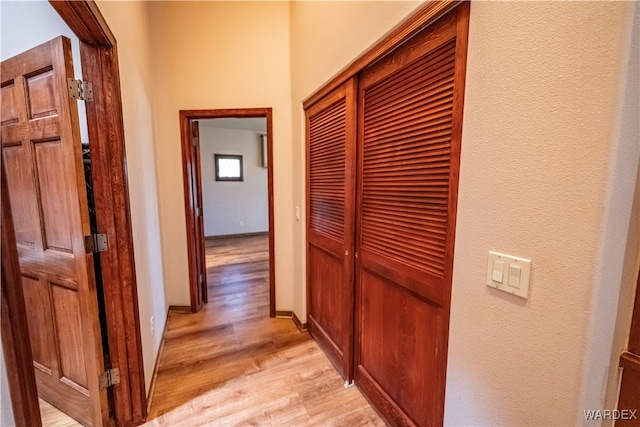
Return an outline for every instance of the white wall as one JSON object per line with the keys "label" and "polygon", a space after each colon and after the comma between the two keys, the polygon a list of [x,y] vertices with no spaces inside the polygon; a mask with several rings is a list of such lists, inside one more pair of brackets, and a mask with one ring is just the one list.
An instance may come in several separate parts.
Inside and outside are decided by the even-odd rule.
{"label": "white wall", "polygon": [[[200,134],[202,189],[205,236],[214,236],[262,232],[268,232],[268,202],[267,169],[262,167],[261,135],[253,131],[207,127],[201,124]],[[243,182],[215,181],[214,154],[243,155]]]}
{"label": "white wall", "polygon": [[0,343],[0,425],[6,427],[15,426],[15,420],[10,396],[6,370],[6,366],[4,360],[4,354]]}
{"label": "white wall", "polygon": [[[46,1],[13,1],[1,0],[0,7],[2,14],[0,52],[1,59],[5,60],[31,48],[35,47],[63,34],[71,40],[74,74],[74,79],[82,79],[81,65],[78,39],[67,25]],[[78,102],[81,141],[84,143],[88,142],[88,133],[85,106],[84,102]]]}
{"label": "white wall", "polygon": [[155,100],[155,149],[157,154],[159,199],[163,258],[170,261],[164,263],[165,288],[167,300],[171,305],[189,305],[186,235],[179,125],[179,109],[273,108],[273,163],[275,210],[276,310],[291,310],[293,305],[293,276],[290,260],[294,257],[292,224],[294,220],[291,130],[291,114],[289,32],[289,2],[181,2],[150,2],[154,62],[153,77],[158,96]]}
{"label": "white wall", "polygon": [[[151,81],[154,70],[151,62],[149,32],[148,3],[137,1],[99,1],[98,5],[118,42],[118,55],[121,81],[128,178],[134,250],[145,379],[146,388],[148,393],[166,319],[168,305],[164,299],[163,254],[160,249],[158,190],[156,183],[156,172],[153,121],[153,109],[154,97],[161,95]],[[150,319],[153,315],[155,324],[155,333],[151,332]]]}
{"label": "white wall", "polygon": [[[631,228],[633,195],[639,159],[637,88],[637,50],[630,63],[632,2],[473,2],[471,8],[468,65],[452,300],[445,422],[449,425],[584,425],[583,409],[604,409],[616,399],[611,390],[605,399],[606,382],[615,382],[616,355],[612,345],[616,324],[628,324],[628,317],[616,321],[618,299],[622,288],[626,296],[634,286],[625,272],[637,259],[637,227]],[[368,10],[402,10],[393,3],[296,2],[292,4],[292,82],[295,152],[294,170],[302,174],[304,154],[302,99],[361,52],[359,26],[370,21]],[[484,283],[489,249],[533,259],[533,274],[528,301],[488,288]],[[302,224],[296,228],[294,269],[300,283],[304,283],[304,237]],[[296,288],[296,313],[304,307],[304,287]],[[304,201],[304,185],[295,186],[295,204]],[[370,27],[370,41],[382,34],[386,25]],[[356,49],[347,59],[333,60],[352,47]],[[395,16],[380,22],[394,24]]]}

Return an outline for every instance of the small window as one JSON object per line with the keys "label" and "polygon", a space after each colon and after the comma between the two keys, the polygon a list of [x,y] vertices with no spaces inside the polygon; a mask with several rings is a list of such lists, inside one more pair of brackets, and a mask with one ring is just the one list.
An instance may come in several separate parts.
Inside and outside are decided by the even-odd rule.
{"label": "small window", "polygon": [[216,181],[243,181],[243,161],[241,155],[230,155],[214,154],[215,160],[215,176]]}

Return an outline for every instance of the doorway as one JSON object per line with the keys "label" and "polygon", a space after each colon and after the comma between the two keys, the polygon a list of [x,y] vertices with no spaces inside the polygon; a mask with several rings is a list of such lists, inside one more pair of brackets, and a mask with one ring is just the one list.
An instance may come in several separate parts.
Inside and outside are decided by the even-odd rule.
{"label": "doorway", "polygon": [[[205,253],[207,232],[213,235],[248,234],[263,231],[266,224],[268,234],[269,270],[269,317],[276,317],[275,301],[274,214],[273,177],[272,108],[254,108],[252,109],[195,110],[180,110],[181,138],[183,158],[183,178],[185,193],[185,204],[189,269],[189,282],[192,312],[198,312],[207,301],[206,258]],[[227,213],[205,225],[207,205],[215,209],[229,210],[229,206],[220,206],[220,201],[208,200],[206,206],[203,196],[203,164],[209,164],[207,179],[214,180],[228,184],[244,182],[244,173],[245,161],[244,156],[237,151],[233,153],[208,153],[203,157],[203,126],[205,134],[221,132],[212,130],[231,126],[249,128],[255,135],[254,143],[248,167],[252,167],[256,175],[260,175],[259,168],[266,172],[267,210],[268,217],[265,225],[263,217],[252,215],[253,209],[246,206],[232,214]],[[228,176],[221,176],[216,169],[225,165],[231,166]],[[223,220],[228,221],[225,232],[216,228],[216,224]],[[241,218],[233,218],[239,214]]]}

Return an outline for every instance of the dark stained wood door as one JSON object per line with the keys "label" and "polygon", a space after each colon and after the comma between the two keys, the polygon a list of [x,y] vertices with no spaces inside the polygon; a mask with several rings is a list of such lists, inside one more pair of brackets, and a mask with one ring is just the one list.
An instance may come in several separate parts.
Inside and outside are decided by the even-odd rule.
{"label": "dark stained wood door", "polygon": [[629,338],[628,349],[621,357],[620,364],[623,368],[623,372],[618,405],[620,412],[620,417],[616,422],[616,426],[632,427],[636,427],[640,426],[640,270],[639,272],[632,321]]}
{"label": "dark stained wood door", "polygon": [[201,158],[199,130],[199,123],[196,119],[189,122],[192,142],[191,148],[193,151],[192,155],[193,163],[190,170],[190,178],[192,181],[190,188],[194,189],[191,195],[192,205],[195,209],[196,215],[193,233],[194,231],[195,250],[194,259],[196,260],[194,272],[197,276],[196,283],[198,283],[197,292],[195,296],[196,306],[191,308],[194,312],[200,310],[204,304],[208,302],[208,296],[207,279],[205,257],[205,241],[203,211],[202,195]]}
{"label": "dark stained wood door", "polygon": [[353,347],[353,290],[355,190],[355,122],[356,118],[355,79],[350,79],[306,110],[307,167],[307,284],[308,330],[347,382],[352,379]]}
{"label": "dark stained wood door", "polygon": [[102,425],[108,418],[106,392],[100,388],[98,379],[104,367],[100,335],[97,298],[92,255],[86,253],[84,237],[90,234],[90,228],[79,131],[77,101],[68,96],[66,78],[74,76],[70,40],[64,37],[59,37],[1,63],[1,142],[3,154],[3,167],[6,174],[15,229],[23,291],[27,309],[29,332],[38,392],[41,397],[85,425]]}
{"label": "dark stained wood door", "polygon": [[359,82],[358,129],[358,201],[356,251],[356,315],[355,382],[389,424],[433,426],[443,424],[445,381],[456,209],[469,4],[464,3],[381,60],[362,72]]}

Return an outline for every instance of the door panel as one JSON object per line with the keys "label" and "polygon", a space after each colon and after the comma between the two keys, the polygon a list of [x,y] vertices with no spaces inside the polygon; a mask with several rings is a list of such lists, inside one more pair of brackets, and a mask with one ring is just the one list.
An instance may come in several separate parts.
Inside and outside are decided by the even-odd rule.
{"label": "door panel", "polygon": [[356,278],[356,319],[355,381],[388,422],[395,425],[441,425],[443,421],[448,328],[459,159],[468,4],[462,4],[361,74],[359,83],[358,130],[359,176]]}
{"label": "door panel", "polygon": [[[361,310],[361,322],[367,325],[360,344],[361,354],[360,365],[366,368],[367,373],[389,396],[400,408],[415,408],[412,418],[419,420],[428,419],[434,406],[434,400],[431,391],[431,381],[438,376],[439,367],[436,354],[427,343],[421,342],[420,337],[429,337],[437,335],[438,315],[438,308],[428,303],[422,298],[405,290],[402,286],[386,279],[370,273],[365,268],[362,281],[368,285],[367,292],[363,294]],[[397,312],[390,312],[389,308],[400,310]],[[379,313],[389,313],[382,317]]]}
{"label": "door panel", "polygon": [[28,119],[36,119],[59,115],[56,106],[54,73],[51,65],[42,70],[37,70],[25,75],[24,78],[26,92]]}
{"label": "door panel", "polygon": [[47,285],[36,278],[23,276],[22,279],[25,306],[30,308],[27,312],[30,339],[33,356],[34,366],[49,375],[51,375],[53,369],[57,368],[57,361],[55,355],[55,333],[51,319],[51,305],[49,299],[49,290]]}
{"label": "door panel", "polygon": [[350,381],[352,377],[353,345],[353,282],[355,191],[355,79],[351,79],[306,110],[307,148],[307,242],[308,326],[310,334],[314,337],[346,381]]}
{"label": "door panel", "polygon": [[35,232],[36,227],[34,216],[28,213],[37,211],[37,203],[34,192],[29,191],[29,186],[31,173],[31,169],[26,165],[20,165],[21,161],[25,156],[25,150],[20,143],[5,142],[3,136],[3,143],[4,165],[7,176],[12,176],[12,191],[10,193],[10,201],[14,218],[14,223],[17,243],[25,247],[35,247],[38,236]]}
{"label": "door panel", "polygon": [[84,236],[90,234],[90,228],[79,132],[77,102],[68,96],[66,79],[74,77],[70,42],[67,38],[59,37],[49,42],[2,62],[1,74],[2,88],[2,148],[13,217],[16,224],[18,250],[38,392],[40,396],[85,425],[102,425],[108,418],[106,394],[98,385],[98,378],[103,370],[103,364],[97,298],[92,254],[86,254]]}
{"label": "door panel", "polygon": [[[41,218],[43,222],[43,249],[68,253],[73,253],[71,238],[70,211],[71,203],[65,187],[65,176],[59,173],[58,165],[64,164],[64,155],[60,139],[49,141],[32,141],[35,156],[36,194],[40,195],[40,204]],[[70,257],[69,262],[74,262]]]}
{"label": "door panel", "polygon": [[196,215],[193,233],[194,233],[193,239],[195,243],[196,252],[194,258],[196,262],[192,274],[196,275],[195,279],[198,284],[197,293],[192,300],[192,311],[199,311],[208,300],[208,294],[206,266],[204,224],[202,196],[201,160],[199,130],[199,122],[192,119],[189,123],[192,142],[190,149],[192,150],[191,157],[194,161],[191,165],[190,174],[191,184],[190,188],[194,190],[191,195],[192,206],[195,207]]}
{"label": "door panel", "polygon": [[322,283],[322,287],[315,286],[311,289],[313,293],[310,297],[312,304],[310,310],[313,314],[313,319],[323,319],[322,326],[315,327],[313,335],[323,334],[322,339],[334,347],[332,353],[341,354],[345,345],[344,328],[350,325],[345,325],[340,314],[334,316],[335,307],[342,307],[343,264],[341,255],[328,252],[314,245],[310,245],[309,250],[310,266],[309,276],[313,284]]}
{"label": "door panel", "polygon": [[49,286],[51,290],[51,298],[53,309],[53,316],[60,358],[60,372],[62,381],[83,393],[88,394],[87,376],[85,360],[76,356],[75,350],[82,347],[82,337],[79,301],[77,290],[68,288],[59,284],[49,282]]}
{"label": "door panel", "polygon": [[14,97],[15,82],[12,79],[4,82],[0,90],[1,101],[0,118],[0,124],[5,125],[19,122],[19,117],[18,113],[19,107],[17,101]]}

